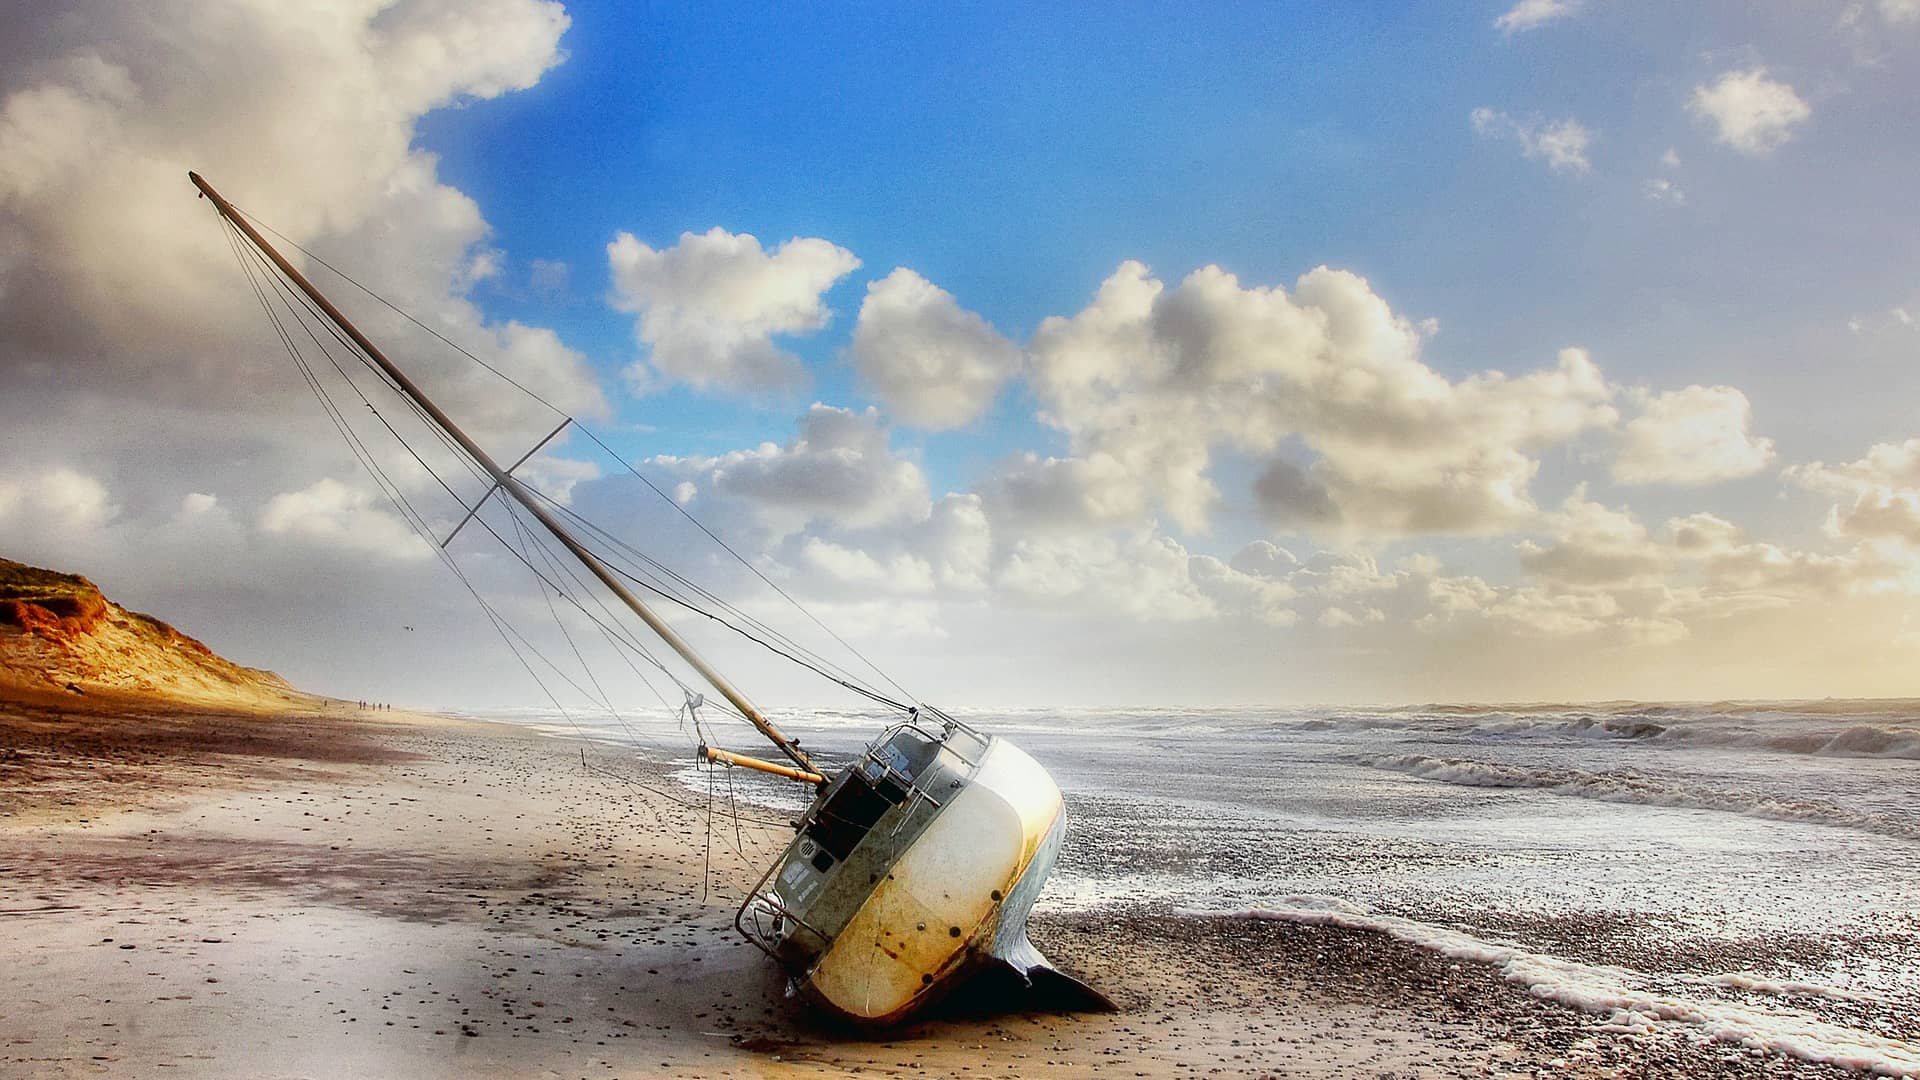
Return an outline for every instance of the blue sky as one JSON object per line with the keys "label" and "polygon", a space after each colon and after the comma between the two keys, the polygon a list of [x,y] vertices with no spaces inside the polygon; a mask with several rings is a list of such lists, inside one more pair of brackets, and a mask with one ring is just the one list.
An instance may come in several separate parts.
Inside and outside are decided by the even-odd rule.
{"label": "blue sky", "polygon": [[[866,264],[828,296],[843,316],[832,332],[793,345],[813,363],[822,400],[852,398],[837,356],[863,281],[911,265],[1017,338],[1047,315],[1074,311],[1120,260],[1138,257],[1169,278],[1215,262],[1254,282],[1283,284],[1318,263],[1360,271],[1401,311],[1442,322],[1429,359],[1440,370],[1525,369],[1574,341],[1596,350],[1615,374],[1656,382],[1710,380],[1734,364],[1748,369],[1747,394],[1793,403],[1797,382],[1778,354],[1783,333],[1840,353],[1821,362],[1847,366],[1859,346],[1838,336],[1864,294],[1905,299],[1889,275],[1919,239],[1912,214],[1896,220],[1835,212],[1845,206],[1894,204],[1919,161],[1911,139],[1874,139],[1906,85],[1849,85],[1838,114],[1762,171],[1715,150],[1707,133],[1675,104],[1724,57],[1754,53],[1762,36],[1777,63],[1818,65],[1836,44],[1801,45],[1806,23],[1726,3],[1667,13],[1594,12],[1577,25],[1506,36],[1455,8],[1322,10],[1232,4],[1202,11],[980,5],[957,18],[905,11],[768,12],[762,5],[672,7],[571,4],[566,60],[529,91],[425,116],[418,143],[440,155],[442,176],[484,206],[497,243],[517,261],[560,259],[573,271],[566,305],[498,291],[488,309],[558,327],[597,363],[612,369],[635,351],[627,327],[604,311],[605,243],[620,229],[658,245],[717,224],[773,243],[790,236],[827,236]],[[1581,116],[1600,131],[1593,174],[1563,180],[1472,134],[1465,117],[1481,105],[1523,114]],[[754,409],[678,393],[640,410],[695,414],[716,450],[795,411],[791,399]],[[955,485],[977,456],[1031,436],[1019,401],[964,439],[930,439],[929,460]],[[1684,214],[1646,202],[1640,187],[1667,148],[1683,149],[1695,202]],[[1783,411],[1776,418],[1816,455],[1846,452],[1837,430]],[[1831,167],[1841,147],[1872,155],[1853,169]],[[1902,434],[1894,421],[1869,416],[1875,438]],[[1808,333],[1809,315],[1830,319],[1826,334]]]}
{"label": "blue sky", "polygon": [[[96,573],[140,603],[192,617],[211,641],[297,654],[274,662],[329,687],[360,679],[416,700],[524,691],[461,665],[484,644],[273,356],[255,314],[234,303],[231,257],[177,196],[177,173],[198,167],[239,201],[578,411],[857,638],[937,684],[951,666],[1000,672],[965,689],[988,699],[1267,700],[1911,691],[1920,637],[1920,366],[1920,219],[1908,189],[1920,163],[1911,117],[1920,8],[1911,1],[1662,4],[1577,0],[1457,5],[977,5],[958,10],[371,0],[320,11],[222,0],[134,9],[80,2],[23,18],[0,88],[0,237],[22,256],[0,266],[1,413],[25,446],[0,476],[0,547]],[[440,683],[403,651],[373,660],[341,623],[375,595],[443,611]],[[507,452],[551,423],[424,354],[425,375]],[[544,465],[585,509],[621,518],[629,493],[574,441]],[[153,536],[221,555],[203,580],[185,580]]]}

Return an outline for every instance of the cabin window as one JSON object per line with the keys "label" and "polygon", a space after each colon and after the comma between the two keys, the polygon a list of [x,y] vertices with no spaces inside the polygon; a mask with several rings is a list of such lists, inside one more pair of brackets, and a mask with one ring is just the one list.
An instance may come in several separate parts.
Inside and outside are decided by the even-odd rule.
{"label": "cabin window", "polygon": [[883,781],[877,784],[858,770],[848,775],[841,787],[821,808],[805,832],[835,858],[844,860],[890,807],[906,800],[906,789],[897,783]]}

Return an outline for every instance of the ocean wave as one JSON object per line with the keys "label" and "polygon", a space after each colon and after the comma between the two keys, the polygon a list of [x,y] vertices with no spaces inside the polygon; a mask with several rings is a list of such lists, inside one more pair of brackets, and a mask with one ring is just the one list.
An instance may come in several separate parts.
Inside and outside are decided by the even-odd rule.
{"label": "ocean wave", "polygon": [[1822,756],[1920,760],[1920,733],[1893,730],[1869,724],[1857,724],[1838,731],[1819,731],[1773,734],[1751,728],[1677,728],[1667,732],[1669,739],[1701,745],[1762,749],[1785,753]]}
{"label": "ocean wave", "polygon": [[[1600,1030],[1645,1035],[1666,1026],[1681,1025],[1703,1039],[1886,1076],[1920,1077],[1920,1044],[1841,1025],[1804,1010],[1680,996],[1661,989],[1657,977],[1622,966],[1585,964],[1512,946],[1489,942],[1452,929],[1400,917],[1367,914],[1344,902],[1333,904],[1280,905],[1226,912],[1188,911],[1184,914],[1290,922],[1380,932],[1448,957],[1496,967],[1506,981],[1524,987],[1534,997],[1555,1002],[1601,1018]],[[1859,996],[1842,989],[1795,983],[1774,983],[1744,975],[1686,977],[1682,982],[1746,990],[1771,996],[1794,995],[1852,1000]]]}
{"label": "ocean wave", "polygon": [[1608,802],[1735,813],[1759,818],[1853,829],[1901,839],[1920,839],[1920,822],[1855,811],[1823,801],[1709,788],[1680,779],[1663,779],[1622,772],[1596,773],[1566,768],[1511,765],[1415,754],[1356,757],[1354,763],[1454,785],[1486,788],[1536,790],[1551,794]]}
{"label": "ocean wave", "polygon": [[1289,726],[1295,732],[1400,731],[1459,737],[1532,737],[1612,740],[1765,751],[1800,755],[1920,761],[1920,729],[1902,717],[1884,717],[1876,723],[1862,722],[1835,728],[1832,719],[1782,714],[1748,714],[1734,717],[1702,711],[1655,707],[1614,712],[1578,711],[1543,712],[1500,710],[1475,712],[1441,711],[1410,713],[1344,713],[1300,719]]}

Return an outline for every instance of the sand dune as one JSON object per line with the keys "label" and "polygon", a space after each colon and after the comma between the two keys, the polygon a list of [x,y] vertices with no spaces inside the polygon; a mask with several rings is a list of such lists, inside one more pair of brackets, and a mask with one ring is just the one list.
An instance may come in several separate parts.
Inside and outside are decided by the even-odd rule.
{"label": "sand dune", "polygon": [[205,705],[275,708],[314,701],[274,673],[235,664],[157,618],[128,610],[106,598],[89,579],[0,558],[0,683],[18,692],[61,691],[76,695],[105,690],[185,700]]}

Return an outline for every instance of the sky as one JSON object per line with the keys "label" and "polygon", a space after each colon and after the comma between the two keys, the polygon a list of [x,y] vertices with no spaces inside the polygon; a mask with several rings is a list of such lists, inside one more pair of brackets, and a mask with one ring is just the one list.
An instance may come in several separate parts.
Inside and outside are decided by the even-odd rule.
{"label": "sky", "polygon": [[[116,598],[315,691],[449,708],[656,700],[619,657],[571,655],[599,634],[478,528],[437,553],[355,458],[285,352],[189,168],[265,224],[532,391],[516,390],[299,253],[314,278],[498,458],[517,459],[567,415],[579,420],[519,474],[558,501],[866,678],[865,658],[929,702],[975,707],[1920,696],[1920,222],[1910,185],[1920,170],[1920,3],[1910,0],[1659,3],[1558,0],[1431,5],[980,5],[936,13],[899,7],[349,0],[324,4],[159,1],[18,6],[0,59],[0,554],[90,575]],[[431,535],[443,538],[486,486],[429,452],[451,494],[381,429],[406,411],[387,399],[344,412]],[[844,705],[844,693],[703,622],[675,617],[763,705]],[[554,662],[518,663],[462,580]],[[751,571],[701,536],[682,509],[728,540]]]}

